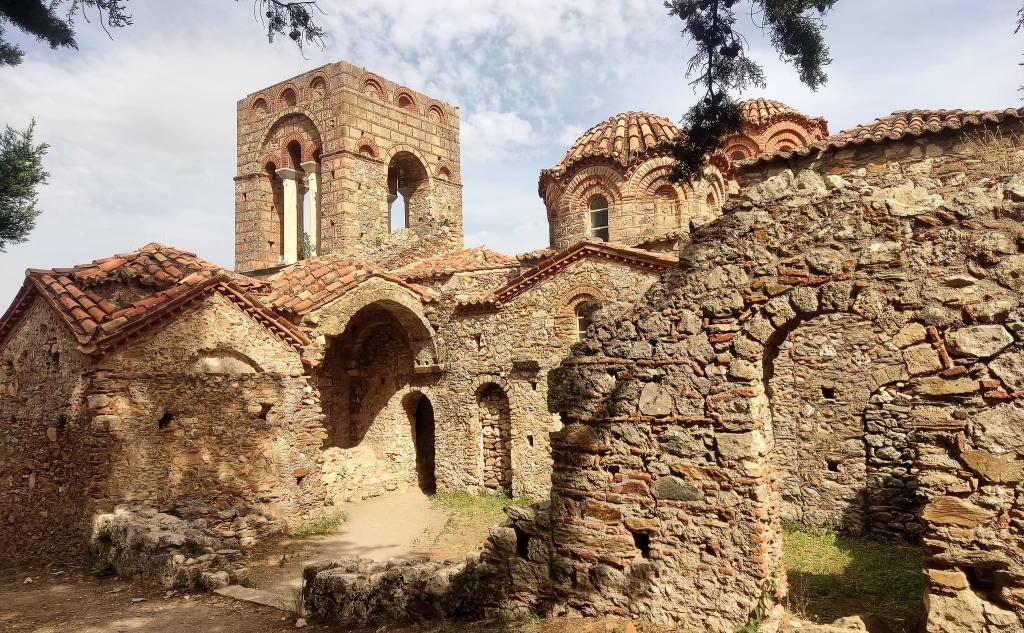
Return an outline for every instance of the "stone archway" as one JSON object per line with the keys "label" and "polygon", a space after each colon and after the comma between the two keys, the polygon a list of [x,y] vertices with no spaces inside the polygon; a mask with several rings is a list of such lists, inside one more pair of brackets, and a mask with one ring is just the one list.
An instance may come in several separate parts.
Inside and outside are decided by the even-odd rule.
{"label": "stone archway", "polygon": [[416,370],[433,362],[433,346],[428,332],[424,332],[416,314],[388,299],[361,306],[347,319],[341,332],[327,336],[323,362],[314,374],[324,413],[324,426],[327,432],[324,442],[325,472],[334,494],[347,498],[363,498],[417,486],[430,495],[437,488],[434,473],[434,414],[432,404],[418,388],[429,378]]}
{"label": "stone archway", "polygon": [[903,361],[898,348],[886,342],[889,337],[870,321],[849,313],[831,313],[800,320],[785,331],[785,338],[767,353],[765,385],[770,404],[778,477],[775,483],[782,497],[782,517],[817,527],[839,528],[857,534],[865,529],[869,464],[865,417],[875,388],[870,377],[874,372],[892,370],[897,377],[903,373]]}

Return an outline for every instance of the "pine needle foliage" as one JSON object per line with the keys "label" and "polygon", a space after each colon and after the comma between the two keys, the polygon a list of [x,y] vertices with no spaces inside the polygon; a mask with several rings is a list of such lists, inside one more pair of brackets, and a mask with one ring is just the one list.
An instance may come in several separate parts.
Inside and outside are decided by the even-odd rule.
{"label": "pine needle foliage", "polygon": [[0,135],[0,252],[5,252],[8,245],[24,242],[35,225],[35,221],[40,212],[37,206],[37,188],[46,182],[49,174],[43,169],[42,160],[49,147],[45,144],[35,144],[33,137],[35,121],[25,131],[17,130],[8,126]]}
{"label": "pine needle foliage", "polygon": [[721,146],[722,139],[739,130],[741,122],[739,104],[732,95],[752,86],[764,88],[766,84],[763,67],[747,55],[748,42],[737,27],[739,9],[748,13],[753,28],[763,31],[783,61],[795,66],[803,83],[815,90],[826,84],[827,76],[824,69],[831,61],[823,33],[825,26],[822,18],[839,0],[666,0],[665,5],[671,15],[682,20],[684,38],[696,45],[696,51],[689,61],[686,73],[696,91],[702,91],[701,99],[684,115],[684,135],[668,146],[676,161],[672,174],[673,180],[684,181],[699,178],[711,154]]}

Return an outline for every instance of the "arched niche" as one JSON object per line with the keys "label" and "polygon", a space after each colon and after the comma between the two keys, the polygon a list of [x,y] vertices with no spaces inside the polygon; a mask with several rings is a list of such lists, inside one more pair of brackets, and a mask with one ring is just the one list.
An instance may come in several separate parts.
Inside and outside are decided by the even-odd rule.
{"label": "arched niche", "polygon": [[209,349],[198,352],[189,362],[189,370],[193,373],[222,374],[247,374],[262,373],[263,369],[252,359],[244,354],[232,349]]}

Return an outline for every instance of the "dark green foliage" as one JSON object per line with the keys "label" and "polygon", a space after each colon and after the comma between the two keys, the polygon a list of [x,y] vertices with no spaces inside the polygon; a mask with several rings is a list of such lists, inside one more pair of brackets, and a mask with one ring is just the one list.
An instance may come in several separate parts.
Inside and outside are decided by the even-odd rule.
{"label": "dark green foliage", "polygon": [[312,9],[319,9],[316,0],[255,0],[256,9],[262,12],[267,31],[268,41],[273,42],[275,35],[286,35],[295,42],[301,51],[304,43],[313,43],[323,48],[323,39],[327,34],[314,20]]}
{"label": "dark green foliage", "polygon": [[[684,136],[669,147],[676,161],[672,175],[677,181],[700,177],[710,155],[720,147],[722,138],[740,129],[740,115],[738,104],[729,94],[752,86],[765,87],[765,77],[762,67],[746,55],[747,41],[736,29],[738,0],[666,0],[665,7],[683,22],[683,35],[695,43],[697,50],[688,63],[687,77],[692,77],[691,85],[704,90],[702,98],[684,117]],[[812,89],[820,88],[828,79],[823,69],[830,61],[823,35],[824,25],[821,18],[838,0],[747,0],[753,27],[763,29],[783,60],[797,67],[801,80]]]}
{"label": "dark green foliage", "polygon": [[[126,8],[127,0],[0,0],[0,66],[20,64],[23,59],[23,50],[5,39],[5,30],[11,25],[46,42],[53,48],[77,48],[75,37],[75,20],[79,18],[89,21],[96,20],[109,35],[109,29],[132,25],[132,19]],[[253,0],[255,10],[263,15],[269,41],[273,41],[275,35],[287,35],[301,50],[304,43],[315,43],[321,46],[326,33],[313,19],[313,9],[318,9],[316,0]]]}
{"label": "dark green foliage", "polygon": [[23,58],[23,50],[3,39],[5,28],[11,24],[24,32],[48,43],[51,48],[78,48],[74,35],[74,20],[80,16],[85,20],[97,19],[103,28],[120,28],[131,24],[131,17],[126,12],[124,4],[128,0],[55,0],[48,2],[41,0],[0,0],[0,66],[19,64]]}
{"label": "dark green foliage", "polygon": [[42,160],[48,148],[46,144],[33,144],[34,121],[25,131],[18,131],[8,126],[0,136],[0,252],[5,252],[7,245],[24,242],[35,224],[35,220],[39,213],[37,206],[37,188],[46,182],[48,175],[43,169]]}

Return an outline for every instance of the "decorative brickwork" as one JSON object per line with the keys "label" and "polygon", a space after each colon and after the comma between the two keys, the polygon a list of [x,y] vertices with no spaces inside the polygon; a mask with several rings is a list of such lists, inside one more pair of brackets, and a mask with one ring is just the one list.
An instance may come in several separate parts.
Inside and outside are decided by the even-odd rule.
{"label": "decorative brickwork", "polygon": [[[238,101],[238,175],[236,179],[236,268],[243,272],[264,271],[292,261],[286,247],[292,227],[285,221],[291,197],[310,196],[314,216],[304,225],[301,212],[297,216],[299,245],[304,231],[318,254],[356,257],[369,262],[380,262],[392,251],[438,233],[447,236],[442,251],[462,247],[462,218],[458,130],[459,110],[343,62],[318,68]],[[407,222],[396,232],[389,220],[388,170],[396,156],[423,174]],[[280,183],[295,175],[277,172],[284,167],[296,170],[301,181],[293,192]],[[292,95],[275,100],[271,109],[267,95]],[[309,175],[315,171],[317,183],[311,187]]]}

